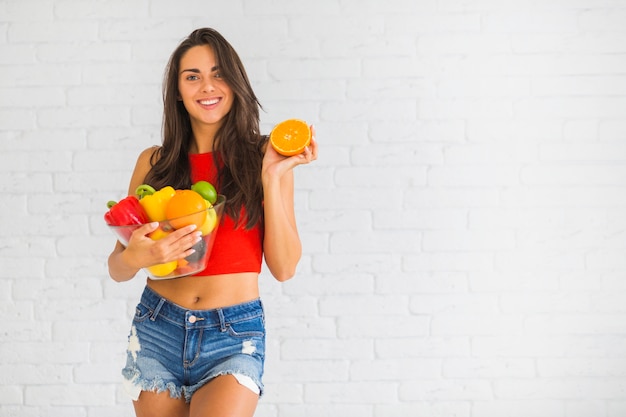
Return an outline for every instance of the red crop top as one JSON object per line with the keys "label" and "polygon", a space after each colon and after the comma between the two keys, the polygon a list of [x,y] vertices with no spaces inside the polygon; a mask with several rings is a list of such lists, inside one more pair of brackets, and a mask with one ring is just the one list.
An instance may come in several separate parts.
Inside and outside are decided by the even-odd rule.
{"label": "red crop top", "polygon": [[[260,223],[247,231],[244,226],[235,228],[235,222],[232,217],[224,213],[222,217],[207,266],[206,270],[194,275],[203,276],[244,272],[261,272],[262,248],[263,237]],[[217,170],[215,166],[212,153],[203,153],[201,154],[190,154],[189,158],[191,169],[191,179],[192,183],[202,180],[208,181],[216,187],[219,194],[219,186],[217,182]],[[242,209],[242,216],[246,210]]]}

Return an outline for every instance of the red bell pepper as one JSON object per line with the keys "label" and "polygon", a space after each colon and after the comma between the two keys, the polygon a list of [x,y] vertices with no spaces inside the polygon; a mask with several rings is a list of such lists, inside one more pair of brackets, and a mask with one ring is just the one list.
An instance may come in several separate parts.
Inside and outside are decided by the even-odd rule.
{"label": "red bell pepper", "polygon": [[108,225],[115,226],[124,226],[129,225],[149,223],[150,221],[146,213],[136,196],[131,195],[123,199],[119,202],[109,201],[107,204],[109,211],[104,216],[105,221]]}

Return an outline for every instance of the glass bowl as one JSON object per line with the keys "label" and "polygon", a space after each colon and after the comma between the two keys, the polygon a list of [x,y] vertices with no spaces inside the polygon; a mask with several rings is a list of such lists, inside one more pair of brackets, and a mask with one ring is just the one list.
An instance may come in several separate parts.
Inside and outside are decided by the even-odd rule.
{"label": "glass bowl", "polygon": [[[159,222],[159,227],[153,232],[149,236],[155,240],[163,238],[176,229],[171,224],[184,224],[187,218],[191,219],[195,218],[204,211],[206,211],[206,219],[203,224],[199,229],[202,233],[202,238],[198,243],[193,246],[196,252],[184,259],[164,264],[155,265],[144,269],[150,279],[157,280],[173,279],[195,274],[205,269],[207,265],[223,212],[226,199],[224,195],[218,195],[218,199],[213,206],[205,210],[177,218]],[[138,224],[125,226],[108,226],[124,246],[127,246],[132,232],[143,225]]]}

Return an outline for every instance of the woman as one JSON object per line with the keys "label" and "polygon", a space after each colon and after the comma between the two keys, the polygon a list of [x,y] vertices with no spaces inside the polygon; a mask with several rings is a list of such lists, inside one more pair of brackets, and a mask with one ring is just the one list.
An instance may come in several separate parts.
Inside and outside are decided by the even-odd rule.
{"label": "woman", "polygon": [[[158,189],[167,185],[184,189],[201,179],[214,183],[220,193],[227,196],[226,209],[216,238],[207,269],[199,274],[172,280],[148,280],[135,315],[129,339],[127,364],[123,371],[125,386],[133,399],[136,416],[252,416],[263,389],[262,381],[264,354],[264,315],[259,296],[258,279],[263,255],[270,272],[278,281],[292,278],[301,255],[301,245],[294,214],[294,167],[317,159],[317,145],[314,138],[302,154],[290,157],[280,156],[259,133],[259,105],[240,59],[230,44],[213,29],[198,29],[180,44],[170,58],[164,85],[163,146],[146,149],[140,154],[130,182],[129,193],[144,182]],[[108,260],[111,278],[119,282],[129,280],[142,268],[187,257],[193,253],[192,247],[201,238],[193,225],[178,230],[157,242],[146,236],[158,226],[153,223],[143,226],[133,233],[126,248],[118,242]]]}

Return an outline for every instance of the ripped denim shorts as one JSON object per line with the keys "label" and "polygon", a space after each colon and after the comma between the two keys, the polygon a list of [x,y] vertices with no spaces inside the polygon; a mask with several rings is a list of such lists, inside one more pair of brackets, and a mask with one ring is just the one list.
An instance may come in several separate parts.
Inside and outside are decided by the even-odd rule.
{"label": "ripped denim shorts", "polygon": [[232,306],[210,310],[189,310],[170,302],[146,286],[137,308],[128,340],[127,363],[122,372],[125,389],[133,400],[137,400],[141,391],[164,392],[168,390],[171,398],[184,398],[189,403],[194,392],[215,377],[229,374],[235,376],[239,382],[261,395],[263,391],[262,379],[265,354],[265,316],[260,299]]}

